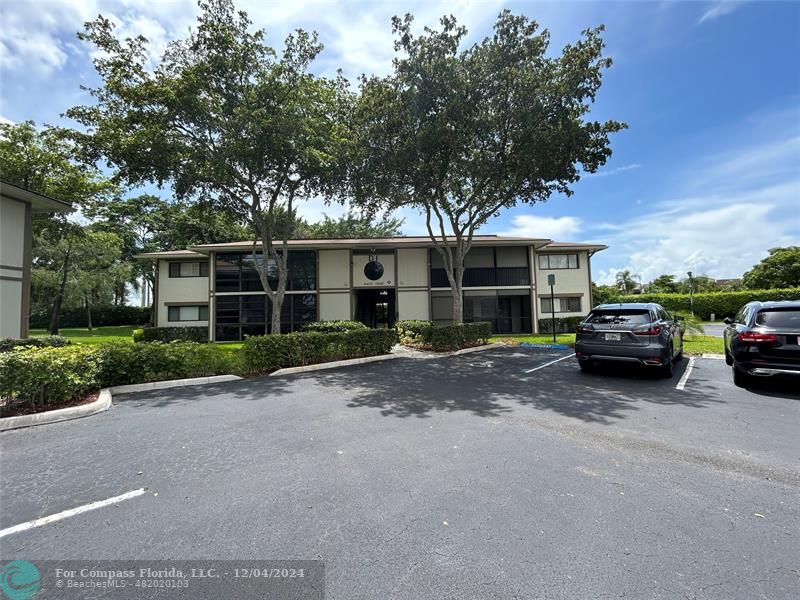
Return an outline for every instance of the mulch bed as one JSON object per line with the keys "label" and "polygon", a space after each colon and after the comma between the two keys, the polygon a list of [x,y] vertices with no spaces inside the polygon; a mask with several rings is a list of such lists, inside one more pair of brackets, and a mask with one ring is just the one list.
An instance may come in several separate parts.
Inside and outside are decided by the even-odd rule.
{"label": "mulch bed", "polygon": [[[28,405],[19,405],[7,410],[5,406],[2,406],[2,417],[10,417],[34,414],[60,409],[83,405],[91,403],[95,401],[99,398],[99,391],[95,391],[81,398],[57,404],[51,404],[41,407],[32,408]],[[3,400],[4,404],[7,401]]]}

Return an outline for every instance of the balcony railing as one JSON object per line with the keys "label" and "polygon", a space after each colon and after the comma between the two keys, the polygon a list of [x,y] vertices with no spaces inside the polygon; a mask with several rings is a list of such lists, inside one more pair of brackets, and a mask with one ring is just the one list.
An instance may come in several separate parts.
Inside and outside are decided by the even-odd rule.
{"label": "balcony railing", "polygon": [[[464,273],[463,280],[463,287],[494,287],[530,285],[529,267],[501,267],[489,268],[467,268]],[[431,270],[431,287],[450,287],[445,269],[435,268]]]}

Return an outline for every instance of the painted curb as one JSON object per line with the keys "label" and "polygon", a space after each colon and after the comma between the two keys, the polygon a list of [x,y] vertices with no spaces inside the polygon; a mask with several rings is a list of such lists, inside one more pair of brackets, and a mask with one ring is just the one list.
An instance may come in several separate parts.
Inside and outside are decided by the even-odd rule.
{"label": "painted curb", "polygon": [[108,410],[112,403],[112,394],[109,388],[104,388],[100,390],[98,399],[90,404],[72,407],[28,415],[0,418],[0,431],[36,426],[81,418]]}
{"label": "painted curb", "polygon": [[519,347],[529,349],[553,349],[566,350],[572,347],[566,344],[533,343],[523,342],[519,344]]}
{"label": "painted curb", "polygon": [[121,394],[145,391],[150,391],[158,389],[165,389],[195,385],[200,385],[239,380],[243,378],[233,375],[221,375],[219,376],[203,377],[153,382],[116,386],[109,388],[112,394]]}
{"label": "painted curb", "polygon": [[699,357],[703,358],[714,359],[724,360],[725,358],[724,354],[710,353],[704,353]]}
{"label": "painted curb", "polygon": [[0,418],[0,431],[43,425],[85,417],[105,411],[111,407],[113,395],[141,391],[150,391],[156,389],[164,389],[194,385],[200,385],[239,380],[243,378],[232,375],[215,376],[163,381],[102,388],[96,401],[90,404],[27,415],[12,417]]}
{"label": "painted curb", "polygon": [[277,370],[269,374],[270,377],[309,372],[363,364],[400,358],[400,356],[393,354],[388,354],[384,355],[374,356],[360,358],[343,360],[296,367],[285,368]]}

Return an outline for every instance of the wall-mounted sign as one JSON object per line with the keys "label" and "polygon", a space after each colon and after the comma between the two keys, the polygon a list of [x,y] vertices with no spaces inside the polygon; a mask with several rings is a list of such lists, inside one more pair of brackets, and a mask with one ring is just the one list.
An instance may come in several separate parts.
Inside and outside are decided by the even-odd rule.
{"label": "wall-mounted sign", "polygon": [[548,285],[550,286],[554,286],[555,284],[555,274],[548,274],[547,279],[548,277]]}
{"label": "wall-mounted sign", "polygon": [[369,260],[364,267],[364,276],[371,281],[375,281],[380,280],[384,273],[384,268],[376,255],[370,255]]}

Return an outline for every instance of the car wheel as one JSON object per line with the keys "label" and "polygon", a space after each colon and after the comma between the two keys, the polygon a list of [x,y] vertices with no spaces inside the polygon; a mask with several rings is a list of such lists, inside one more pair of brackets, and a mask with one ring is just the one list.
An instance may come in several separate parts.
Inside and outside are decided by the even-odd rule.
{"label": "car wheel", "polygon": [[[674,371],[674,367],[673,362],[670,357],[661,368],[661,373],[664,378],[672,378]],[[670,348],[669,356],[672,357],[672,348]]]}
{"label": "car wheel", "polygon": [[674,358],[675,362],[678,362],[682,360],[684,356],[683,357],[684,349],[682,343],[678,353]]}
{"label": "car wheel", "polygon": [[732,366],[733,382],[735,386],[744,388],[750,384],[751,380],[750,376],[746,373],[738,368],[734,363]]}
{"label": "car wheel", "polygon": [[725,354],[725,361],[728,366],[732,366],[733,364],[733,359],[732,357],[726,349]]}

